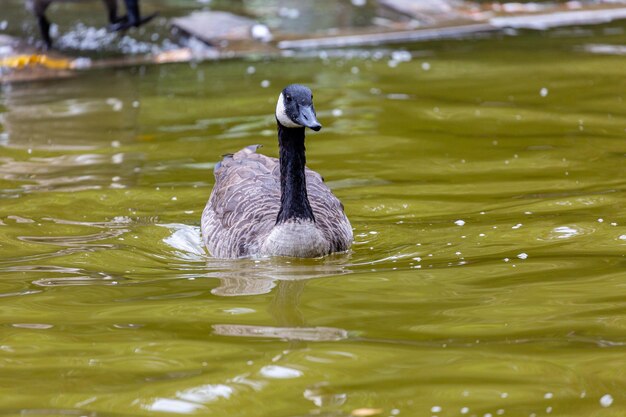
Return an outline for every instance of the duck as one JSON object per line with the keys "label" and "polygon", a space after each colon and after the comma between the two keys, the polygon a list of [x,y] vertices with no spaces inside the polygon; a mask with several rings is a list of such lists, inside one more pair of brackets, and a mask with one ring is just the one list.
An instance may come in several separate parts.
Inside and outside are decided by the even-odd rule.
{"label": "duck", "polygon": [[272,257],[315,258],[350,249],[353,239],[353,231],[342,204],[325,183],[321,175],[306,166],[305,143],[305,128],[318,132],[323,127],[317,119],[311,90],[304,85],[293,84],[284,88],[279,95],[275,113],[278,136],[279,158],[272,158],[256,152],[261,145],[248,146],[233,154],[226,155],[214,168],[215,183],[201,218],[201,232],[205,247],[213,257],[228,259],[251,257]]}
{"label": "duck", "polygon": [[[139,7],[139,0],[124,0],[127,14],[123,16],[118,16],[117,9],[117,0],[102,0],[106,8],[109,21],[108,29],[111,31],[120,31],[128,29],[131,27],[138,27],[152,20],[158,14],[156,13],[141,17]],[[52,49],[52,39],[50,35],[50,23],[45,14],[51,3],[58,1],[69,1],[67,0],[29,0],[29,5],[37,19],[41,35],[44,42],[45,49]]]}

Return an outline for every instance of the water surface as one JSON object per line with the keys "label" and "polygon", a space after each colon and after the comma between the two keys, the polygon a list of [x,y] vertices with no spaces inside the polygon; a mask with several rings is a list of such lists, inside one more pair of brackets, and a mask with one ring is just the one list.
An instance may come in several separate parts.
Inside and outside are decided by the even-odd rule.
{"label": "water surface", "polygon": [[[280,416],[374,414],[384,416],[543,416],[619,416],[626,413],[626,312],[626,222],[625,61],[616,47],[626,41],[621,25],[425,44],[409,49],[350,51],[266,61],[237,61],[93,71],[68,80],[2,86],[0,98],[0,408],[4,414],[129,416],[154,415]],[[226,261],[211,259],[199,245],[199,217],[213,185],[212,168],[224,154],[258,142],[265,154],[277,156],[273,111],[279,90],[294,81],[312,86],[323,131],[307,136],[308,165],[323,175],[345,206],[354,228],[355,242],[352,252],[314,260],[273,259]]]}

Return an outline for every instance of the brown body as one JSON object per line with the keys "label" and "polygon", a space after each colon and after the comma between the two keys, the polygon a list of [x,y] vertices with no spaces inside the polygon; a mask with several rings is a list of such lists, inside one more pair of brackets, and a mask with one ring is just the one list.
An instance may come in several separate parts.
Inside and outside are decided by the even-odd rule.
{"label": "brown body", "polygon": [[215,184],[210,198],[203,212],[201,224],[203,240],[210,253],[217,258],[235,258],[249,256],[282,256],[317,257],[349,249],[353,238],[352,228],[344,212],[342,204],[332,193],[318,173],[306,168],[306,190],[315,217],[314,221],[294,221],[277,224],[277,216],[281,207],[280,160],[255,153],[259,145],[247,147],[221,161],[215,169]]}

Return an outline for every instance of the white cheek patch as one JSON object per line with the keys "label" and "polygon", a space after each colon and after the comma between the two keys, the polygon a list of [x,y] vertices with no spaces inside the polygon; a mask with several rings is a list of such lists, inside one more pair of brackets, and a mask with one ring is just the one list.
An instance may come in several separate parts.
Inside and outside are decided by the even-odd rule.
{"label": "white cheek patch", "polygon": [[294,122],[287,116],[282,92],[279,96],[276,109],[276,117],[280,124],[286,127],[293,128],[304,127]]}

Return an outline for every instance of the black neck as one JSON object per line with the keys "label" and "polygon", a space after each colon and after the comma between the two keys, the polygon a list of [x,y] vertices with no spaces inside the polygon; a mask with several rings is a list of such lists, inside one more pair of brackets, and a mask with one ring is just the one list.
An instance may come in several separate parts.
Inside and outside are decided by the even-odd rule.
{"label": "black neck", "polygon": [[276,224],[280,224],[292,219],[298,219],[315,221],[312,209],[308,200],[306,187],[305,168],[306,161],[304,144],[305,138],[304,128],[286,128],[278,122],[278,133],[280,156],[281,206],[277,218]]}

